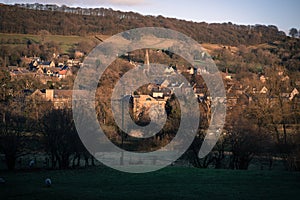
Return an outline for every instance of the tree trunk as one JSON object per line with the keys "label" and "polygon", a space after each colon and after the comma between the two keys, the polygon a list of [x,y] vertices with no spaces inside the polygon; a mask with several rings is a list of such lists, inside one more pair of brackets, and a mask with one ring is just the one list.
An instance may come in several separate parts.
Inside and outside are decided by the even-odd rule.
{"label": "tree trunk", "polygon": [[93,156],[91,156],[92,164],[92,166],[95,166],[95,160]]}
{"label": "tree trunk", "polygon": [[283,126],[284,138],[284,143],[286,146],[287,142],[287,137],[286,126],[285,122],[281,125]]}
{"label": "tree trunk", "polygon": [[273,160],[272,155],[269,159],[269,170],[272,170],[273,166]]}
{"label": "tree trunk", "polygon": [[80,167],[80,161],[81,157],[79,152],[77,160],[77,165],[75,166]]}
{"label": "tree trunk", "polygon": [[243,158],[238,159],[237,165],[238,169],[243,170],[247,170],[249,166],[249,163],[247,158],[241,157]]}
{"label": "tree trunk", "polygon": [[15,167],[16,157],[13,155],[9,155],[7,154],[5,155],[6,163],[8,170],[12,170],[11,171],[15,169]]}
{"label": "tree trunk", "polygon": [[63,169],[67,169],[69,166],[69,154],[64,153],[63,155],[62,153],[61,160],[61,164],[60,168]]}
{"label": "tree trunk", "polygon": [[235,169],[236,157],[233,153],[233,155],[231,157],[229,165],[229,169],[235,170],[233,169]]}

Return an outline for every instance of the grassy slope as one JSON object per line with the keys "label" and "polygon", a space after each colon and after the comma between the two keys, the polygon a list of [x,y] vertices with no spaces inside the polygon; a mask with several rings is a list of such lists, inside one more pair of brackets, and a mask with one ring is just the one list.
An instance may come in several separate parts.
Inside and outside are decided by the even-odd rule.
{"label": "grassy slope", "polygon": [[[68,51],[73,49],[75,45],[82,41],[88,42],[89,41],[97,41],[94,36],[84,36],[86,37],[80,36],[73,36],[53,35],[48,35],[46,36],[45,37],[45,41],[54,41],[58,43],[62,49],[63,53],[68,53]],[[10,39],[14,40],[15,39],[19,39],[25,46],[27,40],[30,40],[36,43],[41,43],[41,37],[40,35],[22,34],[10,34],[0,33],[0,39],[2,39],[2,38],[6,40]],[[109,36],[97,35],[102,39],[105,39]],[[13,44],[8,44],[13,47],[15,45]]]}
{"label": "grassy slope", "polygon": [[[300,191],[300,173],[293,172],[265,171],[242,171],[220,170],[205,170],[189,168],[170,167],[156,172],[144,174],[127,174],[101,167],[92,169],[80,170],[53,171],[8,173],[1,172],[0,176],[6,177],[7,183],[0,186],[0,199],[70,199],[211,199],[286,199],[295,198]],[[51,188],[46,188],[43,183],[46,177],[51,177],[53,183]]]}
{"label": "grassy slope", "polygon": [[[49,35],[45,36],[45,41],[53,41],[57,42],[60,46],[62,50],[63,53],[69,53],[78,43],[82,41],[86,42],[93,41],[99,42],[95,37],[95,35],[91,35],[87,36],[73,36],[53,35]],[[0,39],[4,38],[7,42],[8,39],[12,39],[12,40],[16,39],[20,40],[23,45],[26,45],[27,40],[30,40],[36,43],[41,43],[41,39],[42,40],[40,35],[22,34],[12,34],[0,33]],[[204,43],[200,45],[211,54],[213,51],[222,49],[225,45],[215,44]],[[265,44],[261,44],[256,46],[252,46],[252,48],[263,47],[270,47],[270,45]],[[96,35],[98,37],[102,39],[103,40],[104,40],[111,36],[105,35]],[[239,48],[232,46],[231,47],[231,51],[233,52],[237,52]],[[19,44],[3,44],[5,45],[9,45],[13,47],[16,45],[21,45]]]}
{"label": "grassy slope", "polygon": [[[95,39],[95,36],[89,35],[91,36],[73,36],[53,35],[48,35],[46,36],[45,37],[45,41],[54,41],[58,43],[62,49],[63,53],[68,53],[68,51],[73,49],[75,45],[79,43],[80,41],[84,41],[87,42],[93,40],[98,42],[100,42]],[[19,39],[25,46],[27,40],[30,40],[36,43],[41,43],[41,37],[40,35],[22,34],[12,34],[0,33],[0,39],[3,39],[2,38],[6,40],[10,39],[14,40],[15,39]],[[213,44],[203,43],[205,44],[200,44],[210,53],[212,53],[212,51],[223,48],[223,45]],[[103,40],[107,39],[110,36],[106,35],[96,35]],[[232,50],[236,50],[236,47],[232,47],[231,46]],[[8,44],[13,47],[15,45],[13,44]],[[19,45],[21,44],[16,44]]]}

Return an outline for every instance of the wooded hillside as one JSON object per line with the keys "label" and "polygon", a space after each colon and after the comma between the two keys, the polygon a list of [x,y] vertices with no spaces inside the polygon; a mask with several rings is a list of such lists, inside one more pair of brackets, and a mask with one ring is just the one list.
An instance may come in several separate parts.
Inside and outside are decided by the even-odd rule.
{"label": "wooded hillside", "polygon": [[7,33],[35,34],[41,30],[48,30],[51,34],[66,35],[77,35],[96,34],[112,35],[130,29],[141,27],[164,27],[179,31],[191,37],[201,43],[212,43],[236,46],[240,44],[247,45],[252,45],[271,42],[285,39],[286,35],[275,26],[255,25],[236,25],[229,22],[221,24],[214,23],[210,24],[203,22],[199,23],[172,18],[166,18],[162,16],[144,16],[138,13],[130,12],[115,11],[111,9],[100,8],[88,9],[78,8],[60,7],[53,5],[29,4],[27,9],[19,6],[2,5],[0,7],[0,32]]}

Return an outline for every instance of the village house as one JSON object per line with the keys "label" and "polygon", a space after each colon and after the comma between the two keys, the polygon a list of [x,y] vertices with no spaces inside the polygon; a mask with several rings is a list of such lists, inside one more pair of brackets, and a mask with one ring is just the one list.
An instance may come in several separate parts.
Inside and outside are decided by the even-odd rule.
{"label": "village house", "polygon": [[170,67],[166,67],[164,71],[164,74],[168,76],[168,75],[172,75],[176,74],[176,71],[173,67],[169,66]]}
{"label": "village house", "polygon": [[145,113],[149,112],[149,110],[151,106],[159,106],[159,110],[162,111],[165,109],[166,101],[166,99],[162,98],[153,98],[152,96],[148,95],[133,95],[133,110],[134,116],[137,120],[138,119],[140,114],[144,112]]}
{"label": "village house", "polygon": [[76,58],[80,58],[84,57],[84,52],[83,52],[76,50],[74,54],[75,59]]}
{"label": "village house", "polygon": [[261,75],[259,78],[262,83],[265,83],[267,79],[264,75]]}
{"label": "village house", "polygon": [[27,100],[28,101],[29,101],[35,104],[35,103],[40,102],[42,102],[46,100],[46,89],[37,89],[34,91],[26,89],[26,90],[23,91],[25,96],[26,96]]}
{"label": "village house", "polygon": [[209,73],[206,68],[202,67],[198,67],[196,70],[197,75],[208,74],[209,74]]}
{"label": "village house", "polygon": [[31,72],[25,68],[14,66],[10,66],[8,67],[10,75],[12,78],[13,80],[15,77],[24,76],[34,76],[34,73]]}
{"label": "village house", "polygon": [[263,86],[261,90],[258,92],[261,94],[266,94],[268,92],[268,88],[265,86]]}
{"label": "village house", "polygon": [[203,86],[199,86],[195,84],[194,84],[193,89],[193,93],[194,91],[195,97],[199,100],[197,101],[202,102],[206,100],[208,96],[207,91],[207,89],[202,85]]}
{"label": "village house", "polygon": [[299,92],[297,88],[294,88],[290,94],[289,96],[289,100],[292,101],[295,97],[299,97]]}
{"label": "village house", "polygon": [[169,90],[170,89],[157,87],[158,88],[153,88],[150,95],[133,95],[133,110],[134,116],[137,120],[138,119],[140,114],[143,113],[148,113],[152,105],[153,106],[158,106],[159,113],[160,112],[164,112],[166,103],[168,99],[169,99],[171,95],[171,91]]}
{"label": "village house", "polygon": [[40,102],[47,101],[52,103],[54,109],[60,109],[71,108],[72,96],[72,90],[68,90],[50,89],[41,89],[43,90],[37,89],[32,94],[28,96],[28,99],[34,102]]}
{"label": "village house", "polygon": [[28,65],[32,62],[33,58],[31,57],[23,56],[25,57],[21,57],[21,62],[27,65]]}
{"label": "village house", "polygon": [[171,95],[171,91],[167,88],[157,87],[153,87],[151,93],[152,93],[152,97],[157,98],[162,98],[169,97]]}
{"label": "village house", "polygon": [[60,70],[60,68],[53,67],[51,68],[44,69],[46,75],[49,76],[56,76],[56,73],[57,75]]}
{"label": "village house", "polygon": [[55,63],[52,61],[46,61],[38,63],[38,67],[43,69],[46,68],[54,68],[55,67]]}
{"label": "village house", "polygon": [[190,67],[185,71],[191,75],[192,75],[196,72],[195,71],[194,67]]}
{"label": "village house", "polygon": [[39,65],[38,61],[34,60],[33,60],[29,63],[28,67],[29,66],[30,71],[36,71],[38,69],[38,65]]}
{"label": "village house", "polygon": [[81,61],[78,59],[68,59],[66,63],[68,64],[66,65],[70,67],[75,66],[81,66]]}
{"label": "village house", "polygon": [[54,107],[54,109],[58,109],[71,108],[72,96],[72,90],[64,90],[50,89],[46,89],[45,99],[52,102]]}
{"label": "village house", "polygon": [[63,69],[65,70],[62,70],[58,71],[58,75],[57,73],[58,78],[66,78],[67,76],[71,76],[72,75],[71,70]]}

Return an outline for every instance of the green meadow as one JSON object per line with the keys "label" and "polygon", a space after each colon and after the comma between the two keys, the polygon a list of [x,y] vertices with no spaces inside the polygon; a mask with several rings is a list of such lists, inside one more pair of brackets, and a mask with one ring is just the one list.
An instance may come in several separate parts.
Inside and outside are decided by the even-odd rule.
{"label": "green meadow", "polygon": [[[102,166],[93,168],[71,170],[35,171],[20,171],[12,172],[0,171],[0,177],[5,177],[6,183],[0,185],[0,199],[6,200],[13,199],[40,199],[44,200],[51,199],[142,199],[214,199],[296,199],[300,191],[300,172],[274,171],[265,171],[251,170],[247,171],[202,169],[177,167],[170,167],[154,172],[142,174],[129,174],[113,170]],[[52,181],[51,187],[45,187],[44,180],[49,177]]]}
{"label": "green meadow", "polygon": [[[62,53],[67,53],[72,50],[73,50],[76,45],[80,42],[91,42],[93,41],[98,42],[95,36],[73,36],[53,35],[47,35],[43,36],[44,38],[40,35],[24,34],[12,34],[0,33],[0,38],[3,42],[4,41],[3,45],[9,45],[13,47],[17,45],[26,45],[28,40],[32,42],[37,44],[41,44],[42,43],[42,39],[46,42],[54,41],[55,42],[59,45],[62,51]],[[99,36],[99,37],[104,39],[108,37],[109,36]]]}

